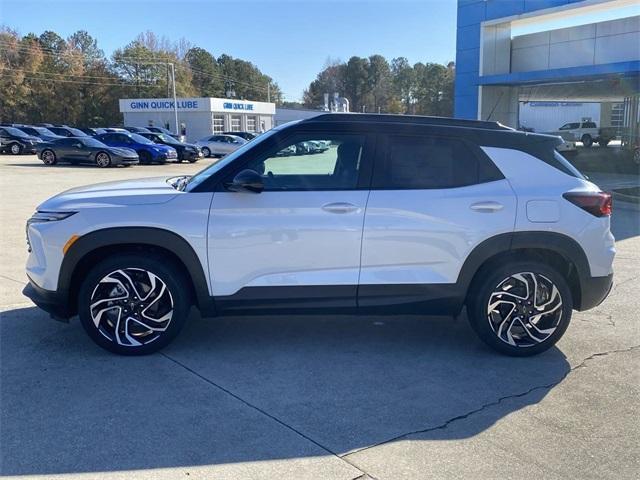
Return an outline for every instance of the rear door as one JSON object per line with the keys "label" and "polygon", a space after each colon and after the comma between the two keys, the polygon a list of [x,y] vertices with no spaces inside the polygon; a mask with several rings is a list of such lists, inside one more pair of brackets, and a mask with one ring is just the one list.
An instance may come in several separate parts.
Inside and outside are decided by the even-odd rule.
{"label": "rear door", "polygon": [[[208,234],[210,278],[217,305],[230,309],[247,307],[249,300],[254,308],[292,308],[316,306],[355,307],[359,271],[363,219],[367,200],[370,164],[366,161],[371,147],[366,135],[324,131],[291,133],[246,163],[236,166],[225,181],[229,183],[240,170],[250,169],[260,173],[265,190],[258,194],[228,191],[223,188],[216,189],[211,206]],[[331,147],[323,153],[290,155],[288,146],[308,140],[321,140],[329,142]]]}
{"label": "rear door", "polygon": [[454,137],[388,135],[382,140],[375,162],[371,190],[365,217],[358,302],[360,306],[392,304],[399,302],[413,303],[415,292],[423,292],[428,296],[455,284],[464,261],[472,250],[483,241],[495,235],[514,231],[516,197],[509,184],[480,148]]}

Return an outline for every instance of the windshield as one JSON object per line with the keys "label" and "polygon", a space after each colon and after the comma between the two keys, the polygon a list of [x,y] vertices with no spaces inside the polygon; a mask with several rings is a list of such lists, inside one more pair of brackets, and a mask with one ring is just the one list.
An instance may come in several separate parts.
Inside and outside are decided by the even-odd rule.
{"label": "windshield", "polygon": [[32,127],[34,130],[41,134],[51,136],[57,136],[57,135],[48,129],[44,127]]}
{"label": "windshield", "polygon": [[105,144],[95,139],[90,137],[91,138],[84,138],[83,137],[82,142],[85,146],[94,147],[102,147],[106,146]]}
{"label": "windshield", "polygon": [[8,133],[15,136],[22,137],[28,137],[29,135],[22,131],[14,127],[2,127]]}
{"label": "windshield", "polygon": [[132,139],[138,143],[145,144],[152,144],[154,143],[150,140],[140,135],[135,133],[131,133],[130,135]]}
{"label": "windshield", "polygon": [[181,142],[180,142],[175,139],[174,138],[162,133],[161,133],[156,136],[159,138],[164,142],[168,143],[169,144],[174,144],[181,145]]}
{"label": "windshield", "polygon": [[87,134],[78,129],[72,127],[68,127],[68,130],[76,137],[84,137],[88,136]]}
{"label": "windshield", "polygon": [[186,191],[190,191],[192,190],[229,164],[250,149],[254,148],[257,144],[266,140],[280,130],[280,128],[275,128],[258,137],[251,142],[246,143],[233,152],[227,155],[217,162],[205,168],[191,177],[186,187]]}

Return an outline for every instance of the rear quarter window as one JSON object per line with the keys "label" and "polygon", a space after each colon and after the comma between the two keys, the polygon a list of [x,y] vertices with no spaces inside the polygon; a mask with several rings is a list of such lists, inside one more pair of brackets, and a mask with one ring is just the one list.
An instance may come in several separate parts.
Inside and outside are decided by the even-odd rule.
{"label": "rear quarter window", "polygon": [[460,139],[447,137],[410,136],[399,135],[387,137],[383,155],[379,155],[374,170],[373,189],[439,189],[459,187],[501,179],[502,175],[492,162],[477,148]]}

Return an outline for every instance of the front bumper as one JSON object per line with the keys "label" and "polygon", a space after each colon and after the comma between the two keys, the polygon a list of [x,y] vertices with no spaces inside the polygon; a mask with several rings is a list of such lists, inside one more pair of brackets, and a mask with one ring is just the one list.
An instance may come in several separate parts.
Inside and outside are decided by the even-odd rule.
{"label": "front bumper", "polygon": [[601,277],[589,277],[581,279],[581,293],[580,304],[576,306],[576,310],[583,311],[593,308],[601,304],[606,298],[612,289],[613,283],[613,274]]}
{"label": "front bumper", "polygon": [[137,157],[117,157],[119,158],[115,159],[114,164],[125,165],[135,165],[139,164],[139,158]]}
{"label": "front bumper", "polygon": [[22,293],[40,308],[49,314],[53,319],[66,322],[72,315],[67,300],[56,291],[45,290],[37,285],[30,279],[29,283],[24,288]]}
{"label": "front bumper", "polygon": [[178,154],[178,157],[182,160],[195,160],[203,158],[203,155],[201,151],[196,152],[192,152],[184,150]]}

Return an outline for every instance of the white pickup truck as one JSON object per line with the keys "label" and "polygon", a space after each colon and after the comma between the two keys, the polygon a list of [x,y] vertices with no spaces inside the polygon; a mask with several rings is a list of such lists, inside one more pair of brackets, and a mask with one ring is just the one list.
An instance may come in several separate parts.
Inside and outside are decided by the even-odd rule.
{"label": "white pickup truck", "polygon": [[595,141],[602,147],[606,146],[616,135],[615,129],[610,127],[608,128],[598,128],[595,122],[588,120],[582,120],[584,121],[567,123],[559,128],[557,132],[552,132],[557,135],[561,135],[566,138],[565,134],[571,135],[573,140],[582,142],[584,147],[591,147]]}

